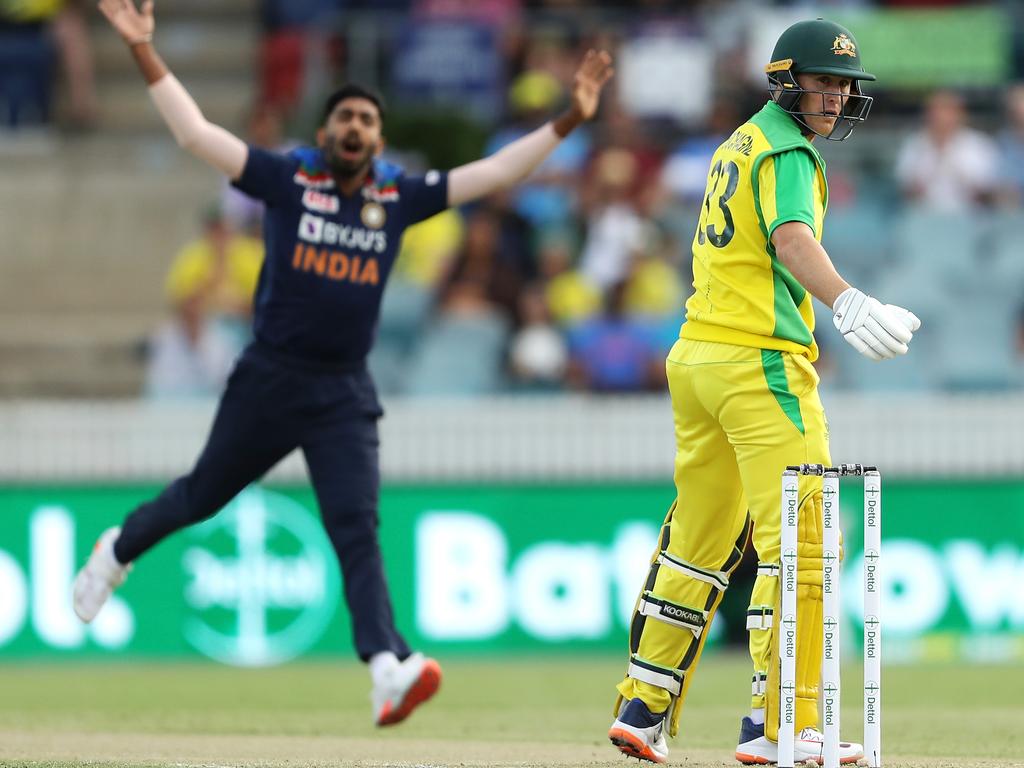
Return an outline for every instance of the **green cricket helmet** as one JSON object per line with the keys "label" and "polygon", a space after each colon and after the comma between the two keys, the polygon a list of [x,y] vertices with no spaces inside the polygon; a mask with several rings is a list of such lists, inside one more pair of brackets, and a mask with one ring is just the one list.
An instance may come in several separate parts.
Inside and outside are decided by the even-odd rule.
{"label": "green cricket helmet", "polygon": [[[778,105],[792,115],[797,122],[809,131],[830,140],[842,141],[849,136],[855,126],[867,118],[873,98],[862,94],[860,80],[876,80],[875,76],[863,70],[857,43],[850,31],[837,23],[819,19],[799,22],[786,29],[776,43],[771,62],[765,68],[769,81],[769,89]],[[809,116],[834,117],[825,111],[825,92],[804,90],[797,82],[796,75],[805,73],[824,74],[848,78],[852,81],[850,92],[831,131],[826,135],[812,129],[803,117]],[[800,111],[801,97],[806,93],[821,93],[822,107],[820,112]]]}

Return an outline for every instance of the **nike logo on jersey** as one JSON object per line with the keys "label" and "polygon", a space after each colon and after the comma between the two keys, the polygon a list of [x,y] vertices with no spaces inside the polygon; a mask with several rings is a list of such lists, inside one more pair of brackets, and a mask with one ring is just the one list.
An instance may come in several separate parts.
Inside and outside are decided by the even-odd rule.
{"label": "nike logo on jersey", "polygon": [[379,183],[375,182],[372,178],[368,178],[366,183],[362,189],[362,195],[364,199],[380,203],[389,202],[396,202],[400,199],[399,194],[398,185],[396,180],[385,180]]}

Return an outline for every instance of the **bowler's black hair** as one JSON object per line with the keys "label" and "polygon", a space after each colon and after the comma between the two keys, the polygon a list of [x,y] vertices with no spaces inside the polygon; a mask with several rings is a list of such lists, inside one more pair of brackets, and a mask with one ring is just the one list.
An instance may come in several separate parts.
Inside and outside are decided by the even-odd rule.
{"label": "bowler's black hair", "polygon": [[381,121],[383,121],[385,110],[383,99],[379,94],[370,89],[354,83],[347,83],[336,90],[328,97],[325,103],[322,118],[321,125],[325,124],[338,103],[348,98],[364,98],[374,104],[377,109]]}

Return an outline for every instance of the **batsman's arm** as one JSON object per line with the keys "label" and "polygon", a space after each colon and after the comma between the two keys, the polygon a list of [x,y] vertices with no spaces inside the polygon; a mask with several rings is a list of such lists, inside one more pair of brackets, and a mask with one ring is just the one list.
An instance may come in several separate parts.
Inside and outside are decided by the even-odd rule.
{"label": "batsman's arm", "polygon": [[127,44],[149,88],[150,96],[178,144],[234,181],[240,178],[248,158],[248,147],[243,141],[224,129],[207,121],[196,103],[170,71],[157,53],[152,43],[155,22],[153,14],[153,0],[146,0],[139,11],[132,0],[100,0],[99,9]]}
{"label": "batsman's arm", "polygon": [[911,312],[895,305],[884,305],[874,298],[851,286],[839,275],[826,252],[805,222],[790,221],[777,226],[772,235],[772,242],[777,256],[798,282],[814,296],[834,309],[833,323],[847,342],[863,355],[874,360],[891,358],[906,353],[913,334],[920,326],[920,320]]}
{"label": "batsman's arm", "polygon": [[804,222],[791,221],[778,225],[772,234],[772,243],[779,259],[802,286],[814,296],[831,307],[840,294],[851,286],[838,274],[826,251],[815,238],[811,230]]}
{"label": "batsman's arm", "polygon": [[590,50],[576,73],[571,105],[562,115],[506,146],[492,156],[452,169],[448,179],[448,204],[453,206],[474,200],[513,185],[523,179],[542,163],[566,136],[581,123],[592,118],[596,112],[602,88],[614,72],[610,55],[606,52]]}

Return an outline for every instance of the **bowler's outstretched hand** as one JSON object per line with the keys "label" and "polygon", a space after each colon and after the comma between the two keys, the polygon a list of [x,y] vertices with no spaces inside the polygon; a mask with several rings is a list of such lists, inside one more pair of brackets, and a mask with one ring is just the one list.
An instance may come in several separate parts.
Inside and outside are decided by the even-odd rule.
{"label": "bowler's outstretched hand", "polygon": [[584,121],[592,118],[596,112],[599,103],[601,90],[614,73],[611,56],[607,51],[601,51],[589,50],[575,75],[572,93],[572,107]]}
{"label": "bowler's outstretched hand", "polygon": [[153,11],[154,5],[153,0],[144,0],[140,10],[136,8],[134,0],[100,0],[98,5],[100,10],[114,28],[129,45],[151,41],[155,26]]}

